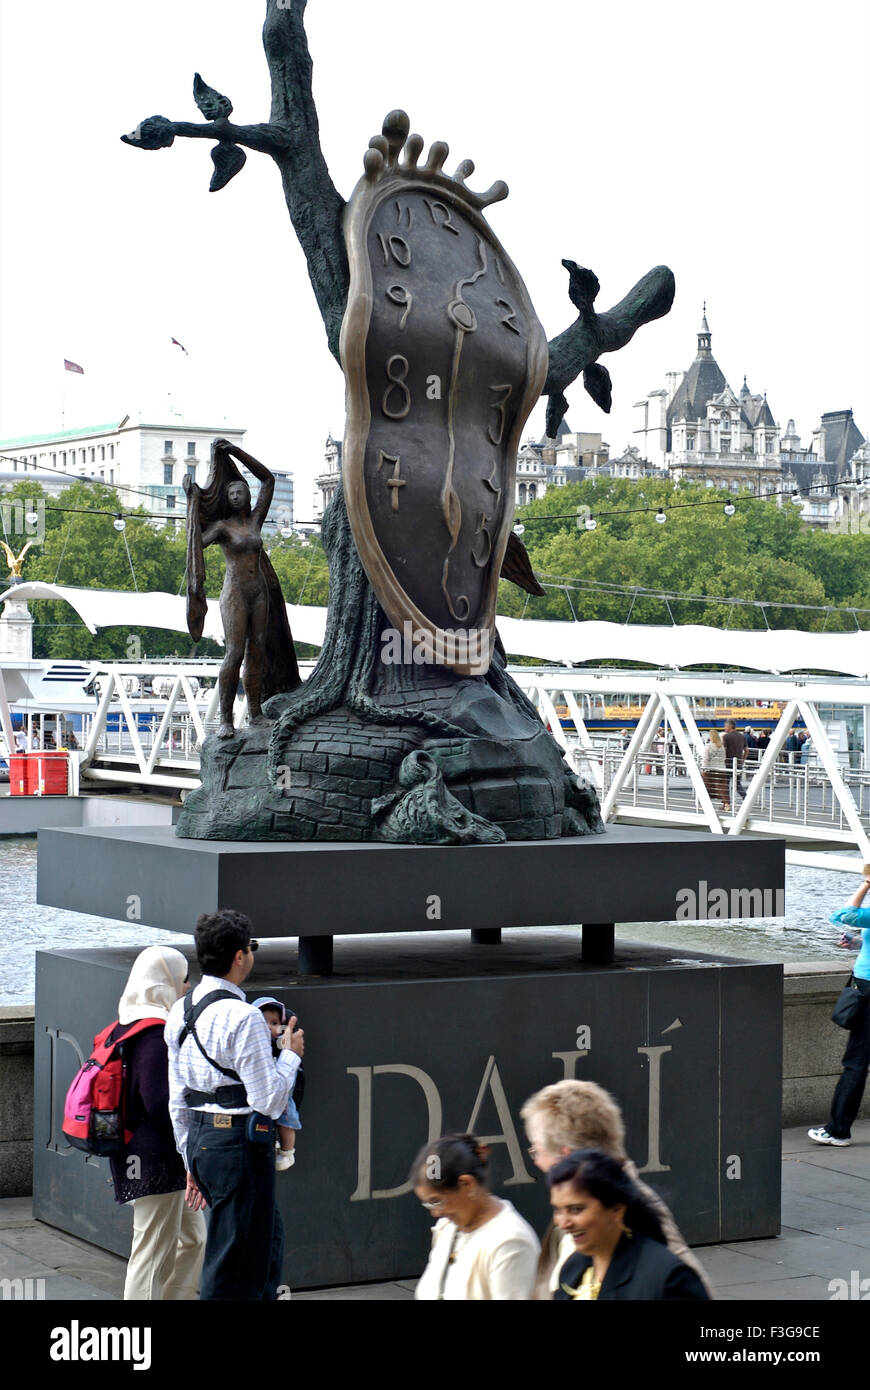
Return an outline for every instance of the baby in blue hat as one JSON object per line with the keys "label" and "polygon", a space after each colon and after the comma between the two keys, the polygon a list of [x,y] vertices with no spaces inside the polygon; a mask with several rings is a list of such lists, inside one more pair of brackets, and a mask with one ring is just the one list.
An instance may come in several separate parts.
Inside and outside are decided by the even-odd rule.
{"label": "baby in blue hat", "polygon": [[[297,1072],[296,1079],[285,1110],[276,1122],[278,1138],[275,1165],[277,1171],[285,1171],[295,1164],[295,1132],[302,1128],[295,1096],[298,1091],[301,1100],[301,1067]],[[272,1049],[276,1056],[280,1054],[280,1039],[291,1016],[283,1004],[273,997],[263,996],[253,1001],[253,1006],[259,1008],[265,1019],[272,1036]]]}

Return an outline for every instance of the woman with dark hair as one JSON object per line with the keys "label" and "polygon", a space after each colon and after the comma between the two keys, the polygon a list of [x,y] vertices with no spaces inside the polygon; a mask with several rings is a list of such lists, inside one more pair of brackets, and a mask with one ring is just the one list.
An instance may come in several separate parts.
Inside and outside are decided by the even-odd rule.
{"label": "woman with dark hair", "polygon": [[470,1135],[448,1135],[423,1147],[412,1165],[411,1180],[420,1203],[435,1217],[429,1261],[414,1293],[417,1300],[481,1301],[523,1301],[531,1298],[540,1246],[533,1230],[507,1201],[497,1198],[488,1189],[488,1149]]}
{"label": "woman with dark hair", "polygon": [[573,1238],[576,1252],[562,1264],[554,1300],[607,1301],[650,1300],[705,1300],[709,1297],[696,1273],[667,1249],[660,1223],[618,1161],[603,1150],[578,1150],[559,1161],[547,1174],[555,1223]]}
{"label": "woman with dark hair", "polygon": [[[226,651],[219,677],[221,721],[217,738],[233,736],[233,704],[244,659],[244,684],[251,724],[266,723],[261,704],[272,695],[299,687],[300,678],[280,583],[262,546],[261,529],[267,517],[274,490],[274,476],[256,459],[223,438],[212,444],[211,471],[205,489],[200,489],[189,475],[182,479],[188,501],[187,575],[188,579],[187,621],[193,641],[200,641],[207,609],[203,549],[214,543],[220,544],[227,564],[220,600]],[[261,483],[256,505],[251,506],[251,491],[232,457],[242,462]]]}

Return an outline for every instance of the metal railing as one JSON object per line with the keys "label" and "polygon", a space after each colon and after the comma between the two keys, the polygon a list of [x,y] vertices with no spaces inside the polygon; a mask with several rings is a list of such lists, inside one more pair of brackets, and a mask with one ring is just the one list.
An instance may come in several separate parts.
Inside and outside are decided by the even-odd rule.
{"label": "metal railing", "polygon": [[[605,819],[709,830],[712,834],[770,833],[795,841],[847,845],[870,862],[870,768],[866,749],[870,738],[870,706],[866,684],[845,678],[778,677],[731,672],[635,671],[514,667],[511,671],[564,751],[567,762],[597,788]],[[94,685],[100,696],[95,711],[86,718],[81,750],[73,758],[83,787],[102,781],[182,792],[199,784],[199,747],[218,724],[218,662],[164,663],[120,663],[94,669]],[[750,756],[741,774],[746,796],[742,797],[732,770],[728,811],[714,804],[700,766],[705,741],[696,721],[707,716],[711,699],[721,708],[763,702],[774,726],[768,748],[755,763]],[[833,745],[818,709],[864,707],[863,745],[850,753]],[[590,732],[585,721],[600,718],[603,705],[616,710],[629,697],[632,702],[631,716],[617,736]],[[812,754],[802,763],[783,746],[796,719],[801,721],[811,736]],[[237,728],[245,722],[245,703],[241,690],[233,711]],[[302,663],[304,676],[314,663]]]}

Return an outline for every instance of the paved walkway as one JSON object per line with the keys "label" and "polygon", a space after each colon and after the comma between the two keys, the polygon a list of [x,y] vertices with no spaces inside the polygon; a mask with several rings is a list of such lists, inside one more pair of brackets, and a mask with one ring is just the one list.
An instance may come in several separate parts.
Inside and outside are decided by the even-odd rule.
{"label": "paved walkway", "polygon": [[[870,1279],[870,1120],[855,1125],[851,1148],[826,1148],[810,1143],[803,1128],[786,1130],[783,1135],[783,1184],[782,1233],[776,1238],[704,1247],[698,1251],[721,1300],[830,1300],[830,1280]],[[32,1219],[30,1198],[0,1199],[0,1279],[43,1278],[46,1300],[120,1300],[123,1288],[126,1261]],[[414,1280],[295,1293],[294,1300],[400,1301],[413,1298]]]}

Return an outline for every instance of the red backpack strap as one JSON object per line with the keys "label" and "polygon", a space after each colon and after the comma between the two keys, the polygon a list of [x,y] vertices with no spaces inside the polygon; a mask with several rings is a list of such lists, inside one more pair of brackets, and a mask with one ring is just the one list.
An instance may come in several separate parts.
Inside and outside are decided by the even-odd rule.
{"label": "red backpack strap", "polygon": [[157,1026],[164,1027],[166,1021],[162,1018],[153,1017],[135,1021],[127,1030],[122,1037],[109,1042],[112,1032],[120,1025],[117,1019],[95,1036],[92,1059],[102,1066],[111,1058],[116,1048],[147,1029]]}
{"label": "red backpack strap", "polygon": [[102,1066],[110,1057],[116,1044],[108,1041],[112,1032],[118,1025],[118,1020],[115,1020],[94,1037],[94,1043],[91,1058]]}

